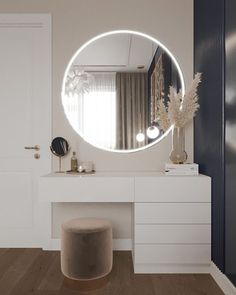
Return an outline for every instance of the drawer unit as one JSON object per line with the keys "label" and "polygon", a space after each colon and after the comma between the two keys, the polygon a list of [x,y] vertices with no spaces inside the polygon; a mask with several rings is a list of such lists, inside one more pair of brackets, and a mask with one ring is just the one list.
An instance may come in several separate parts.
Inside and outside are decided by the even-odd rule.
{"label": "drawer unit", "polygon": [[153,273],[164,272],[175,273],[182,272],[186,273],[209,272],[211,260],[211,181],[209,177],[201,176],[165,176],[161,177],[135,177],[135,184],[134,225],[134,269],[136,273]]}
{"label": "drawer unit", "polygon": [[136,224],[135,229],[135,243],[138,244],[211,244],[211,225],[199,224],[195,225],[181,224],[183,225],[175,224],[168,225],[160,224]]}
{"label": "drawer unit", "polygon": [[135,223],[138,224],[198,224],[209,224],[211,221],[211,203],[135,203]]}

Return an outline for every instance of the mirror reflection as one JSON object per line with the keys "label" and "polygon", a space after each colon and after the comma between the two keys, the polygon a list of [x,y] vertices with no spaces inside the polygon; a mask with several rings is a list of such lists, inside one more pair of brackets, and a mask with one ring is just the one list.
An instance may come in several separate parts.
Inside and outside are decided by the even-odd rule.
{"label": "mirror reflection", "polygon": [[62,100],[65,113],[70,123],[74,129],[84,140],[97,147],[115,151],[130,151],[148,146],[151,142],[158,142],[163,136],[164,132],[157,123],[158,113],[158,101],[162,99],[166,102],[170,84],[178,89],[181,87],[179,74],[175,64],[171,58],[160,45],[145,37],[132,33],[120,33],[104,36],[94,41],[84,48],[74,59],[66,75],[63,87]]}

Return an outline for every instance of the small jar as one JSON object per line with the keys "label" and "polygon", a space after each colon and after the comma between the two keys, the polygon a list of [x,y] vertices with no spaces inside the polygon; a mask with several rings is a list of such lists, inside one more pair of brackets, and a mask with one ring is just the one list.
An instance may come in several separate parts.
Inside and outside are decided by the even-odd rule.
{"label": "small jar", "polygon": [[82,165],[84,171],[87,172],[92,172],[93,170],[93,163],[91,162],[83,162]]}

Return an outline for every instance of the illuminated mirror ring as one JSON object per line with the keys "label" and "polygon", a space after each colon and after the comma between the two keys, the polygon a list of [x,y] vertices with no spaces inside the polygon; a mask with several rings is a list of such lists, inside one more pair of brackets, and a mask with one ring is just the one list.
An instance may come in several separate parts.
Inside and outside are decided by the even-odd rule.
{"label": "illuminated mirror ring", "polygon": [[[157,97],[166,98],[168,94],[167,86],[173,85],[173,76],[184,94],[185,88],[183,75],[179,65],[172,53],[161,42],[146,34],[128,30],[117,30],[101,34],[91,39],[79,48],[71,59],[66,69],[63,80],[61,97],[65,114],[71,126],[85,141],[98,148],[108,151],[123,153],[140,151],[152,146],[161,141],[171,131],[172,125],[165,133],[152,118],[156,108],[153,101]],[[128,81],[132,85],[128,89],[139,89],[140,85],[144,85],[145,93],[149,93],[147,97],[142,94],[144,90],[134,91],[128,90],[124,98],[124,89],[127,89]],[[137,103],[130,108],[136,110],[135,117],[130,118],[129,101]],[[171,79],[168,85],[166,77],[167,72],[171,72]],[[148,100],[148,105],[143,109],[144,102]],[[147,57],[142,52],[148,52]],[[145,63],[149,59],[150,64]],[[127,118],[123,116],[124,111]],[[167,67],[171,65],[171,70]]]}

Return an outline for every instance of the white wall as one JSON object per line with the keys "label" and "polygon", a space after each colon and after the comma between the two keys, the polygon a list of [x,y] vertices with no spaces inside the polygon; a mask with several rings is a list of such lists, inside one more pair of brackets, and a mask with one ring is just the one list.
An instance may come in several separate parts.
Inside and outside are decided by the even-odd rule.
{"label": "white wall", "polygon": [[[84,42],[101,33],[119,29],[128,29],[143,32],[154,37],[166,45],[175,56],[179,63],[184,75],[186,86],[191,82],[193,71],[193,0],[89,0],[0,0],[0,13],[52,13],[53,35],[52,39],[53,47],[53,136],[62,136],[67,138],[73,150],[77,150],[81,161],[90,160],[94,162],[96,170],[108,171],[113,170],[127,171],[138,170],[161,170],[168,157],[171,147],[171,136],[166,137],[161,143],[145,151],[129,154],[122,154],[106,152],[95,148],[86,143],[73,131],[64,115],[60,99],[61,85],[66,66],[73,54]],[[113,220],[113,215],[117,216],[118,210],[121,217],[119,225],[114,219],[117,237],[127,237],[127,230],[131,230],[127,222],[131,211],[129,206],[124,210],[113,205],[105,206],[105,208],[97,205],[97,215],[105,215]],[[54,205],[54,236],[58,236],[58,225],[62,220],[67,219],[72,215],[84,213],[85,206],[73,204],[73,210],[71,206]],[[193,153],[193,139],[192,124],[186,129],[186,150],[191,161]],[[69,165],[69,156],[62,161],[65,168]]]}

